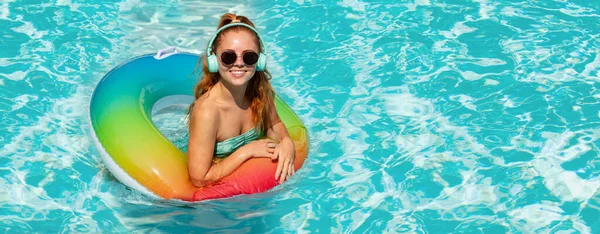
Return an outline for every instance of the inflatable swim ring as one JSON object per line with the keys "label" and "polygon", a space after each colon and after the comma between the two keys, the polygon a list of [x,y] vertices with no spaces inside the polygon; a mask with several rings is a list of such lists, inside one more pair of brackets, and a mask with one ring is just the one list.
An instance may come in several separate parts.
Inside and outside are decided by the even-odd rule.
{"label": "inflatable swim ring", "polygon": [[[166,138],[152,122],[151,113],[160,100],[179,95],[185,95],[193,102],[193,87],[197,80],[193,72],[200,55],[188,53],[180,53],[176,51],[163,50],[155,55],[149,54],[134,58],[116,67],[103,77],[93,92],[90,105],[90,118],[95,140],[102,159],[109,171],[123,184],[149,196],[160,199],[173,199],[187,201],[195,201],[228,197],[236,195],[257,193],[266,191],[279,184],[274,177],[277,163],[265,158],[254,158],[247,161],[233,173],[218,182],[207,187],[199,188],[193,186],[190,181],[187,166],[187,155]],[[308,133],[305,127],[298,117],[280,97],[276,96],[276,109],[282,121],[288,130],[295,144],[296,151],[295,164],[297,170],[301,167],[307,155],[309,146]]]}

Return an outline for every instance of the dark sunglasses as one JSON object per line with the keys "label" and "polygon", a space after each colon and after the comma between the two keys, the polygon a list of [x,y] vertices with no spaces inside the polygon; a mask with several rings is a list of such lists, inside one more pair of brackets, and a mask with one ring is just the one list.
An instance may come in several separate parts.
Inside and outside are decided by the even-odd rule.
{"label": "dark sunglasses", "polygon": [[[228,50],[221,53],[221,62],[226,66],[230,66],[234,64],[237,59],[237,55],[234,51]],[[259,56],[256,52],[250,51],[244,51],[242,55],[243,60],[245,65],[250,66],[256,64],[259,58]]]}

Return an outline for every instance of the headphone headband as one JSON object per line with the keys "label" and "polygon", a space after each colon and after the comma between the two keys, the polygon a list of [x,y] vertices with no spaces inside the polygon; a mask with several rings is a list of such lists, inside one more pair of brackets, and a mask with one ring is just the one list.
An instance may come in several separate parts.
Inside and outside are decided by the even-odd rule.
{"label": "headphone headband", "polygon": [[231,23],[226,25],[225,25],[217,30],[209,42],[207,50],[207,55],[210,55],[211,52],[215,52],[216,51],[212,51],[212,46],[219,33],[225,29],[236,26],[242,26],[252,30],[256,35],[259,40],[260,43],[263,50],[264,51],[266,51],[266,48],[264,44],[260,35],[256,29],[249,25],[244,23]]}

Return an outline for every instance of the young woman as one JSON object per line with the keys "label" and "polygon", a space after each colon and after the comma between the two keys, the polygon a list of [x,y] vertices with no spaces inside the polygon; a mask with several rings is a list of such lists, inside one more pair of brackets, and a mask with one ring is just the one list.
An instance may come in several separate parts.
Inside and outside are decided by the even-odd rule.
{"label": "young woman", "polygon": [[[202,79],[195,87],[196,99],[190,107],[190,118],[188,150],[188,168],[191,181],[197,187],[203,187],[215,182],[235,171],[242,163],[251,158],[258,157],[270,158],[279,162],[274,177],[281,183],[294,174],[294,144],[279,117],[274,106],[274,92],[269,82],[270,74],[265,68],[266,62],[262,40],[254,28],[254,24],[246,17],[227,13],[220,18],[216,34],[209,43],[206,54],[202,62]],[[267,138],[260,139],[260,135]]]}

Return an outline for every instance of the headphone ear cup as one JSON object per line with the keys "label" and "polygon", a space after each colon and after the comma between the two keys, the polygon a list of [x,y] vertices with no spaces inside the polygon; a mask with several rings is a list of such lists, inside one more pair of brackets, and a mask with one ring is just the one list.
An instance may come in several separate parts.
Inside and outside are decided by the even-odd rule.
{"label": "headphone ear cup", "polygon": [[207,57],[207,64],[209,72],[214,73],[218,72],[218,62],[216,56],[213,54],[212,54]]}
{"label": "headphone ear cup", "polygon": [[266,63],[267,61],[266,56],[262,53],[260,53],[259,56],[259,58],[257,62],[256,69],[258,71],[264,71],[266,67]]}

